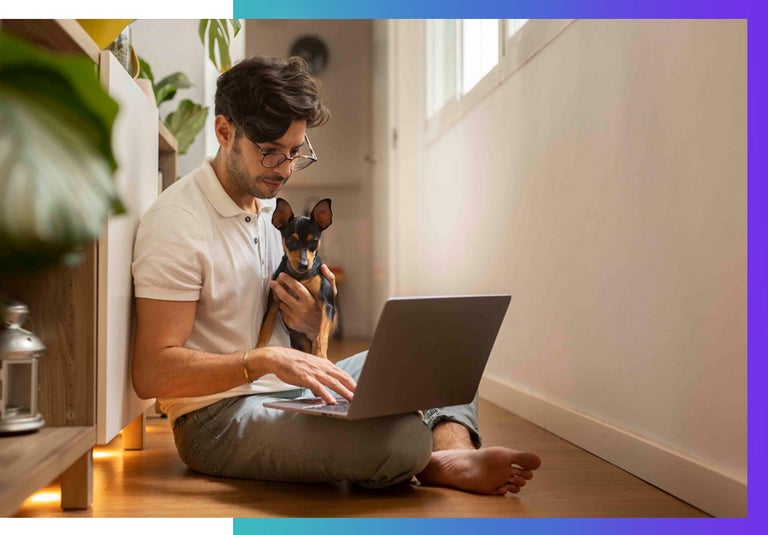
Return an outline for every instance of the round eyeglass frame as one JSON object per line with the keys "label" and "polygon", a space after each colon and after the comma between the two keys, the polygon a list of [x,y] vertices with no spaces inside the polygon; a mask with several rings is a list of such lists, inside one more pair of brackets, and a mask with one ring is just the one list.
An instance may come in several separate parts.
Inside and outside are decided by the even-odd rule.
{"label": "round eyeglass frame", "polygon": [[[304,140],[310,152],[309,156],[305,154],[300,154],[294,157],[291,157],[279,151],[266,151],[260,147],[260,145],[249,138],[242,127],[234,120],[230,117],[226,118],[234,124],[257,149],[263,157],[260,162],[263,167],[271,169],[278,167],[286,161],[291,162],[291,171],[298,171],[306,168],[310,165],[318,160],[318,158],[306,133],[304,135]],[[279,156],[280,158],[273,164],[267,165],[266,161],[269,156]]]}
{"label": "round eyeglass frame", "polygon": [[[306,168],[318,159],[306,132],[303,138],[310,152],[310,155],[302,154],[298,154],[297,156],[291,157],[279,151],[271,151],[267,152],[256,143],[252,141],[253,145],[258,149],[262,156],[261,165],[266,168],[275,168],[280,166],[286,161],[290,162],[292,171],[298,171]],[[280,157],[275,163],[267,163],[267,157]]]}

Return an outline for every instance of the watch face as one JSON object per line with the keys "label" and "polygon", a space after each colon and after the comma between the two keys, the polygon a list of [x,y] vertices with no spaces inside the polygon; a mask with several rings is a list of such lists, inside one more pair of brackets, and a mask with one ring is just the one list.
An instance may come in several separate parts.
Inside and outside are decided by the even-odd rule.
{"label": "watch face", "polygon": [[307,63],[310,74],[317,75],[324,71],[327,66],[329,58],[328,48],[322,40],[315,36],[304,36],[297,39],[291,46],[290,56],[301,56]]}

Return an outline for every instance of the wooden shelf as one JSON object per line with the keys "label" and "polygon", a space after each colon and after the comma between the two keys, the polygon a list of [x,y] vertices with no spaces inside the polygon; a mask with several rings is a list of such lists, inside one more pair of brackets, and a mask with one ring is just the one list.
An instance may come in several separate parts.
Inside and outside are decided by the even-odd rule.
{"label": "wooden shelf", "polygon": [[12,515],[27,496],[67,472],[73,477],[62,478],[62,503],[76,504],[71,508],[87,508],[90,504],[92,472],[88,463],[81,462],[95,444],[96,433],[95,420],[96,287],[96,244],[85,248],[85,261],[77,268],[58,266],[30,276],[5,277],[0,283],[4,295],[27,304],[31,310],[30,321],[35,333],[45,341],[47,348],[41,360],[40,411],[47,425],[38,432],[25,435],[0,436],[0,517]]}
{"label": "wooden shelf", "polygon": [[44,48],[66,54],[84,54],[97,63],[100,50],[98,46],[85,31],[75,20],[63,19],[3,19],[0,24],[3,30],[23,38]]}
{"label": "wooden shelf", "polygon": [[176,139],[161,120],[158,127],[159,130],[159,152],[158,159],[159,170],[162,174],[162,181],[160,185],[160,191],[165,189],[177,180],[177,158],[178,144]]}
{"label": "wooden shelf", "polygon": [[178,149],[178,144],[176,139],[172,133],[168,129],[162,121],[159,121],[158,125],[159,133],[159,148],[160,152],[176,153]]}
{"label": "wooden shelf", "polygon": [[[12,516],[27,497],[48,484],[60,474],[64,472],[85,455],[89,455],[95,443],[95,429],[91,427],[45,427],[38,431],[24,435],[0,437],[0,508],[0,517]],[[67,498],[62,495],[62,502]]]}

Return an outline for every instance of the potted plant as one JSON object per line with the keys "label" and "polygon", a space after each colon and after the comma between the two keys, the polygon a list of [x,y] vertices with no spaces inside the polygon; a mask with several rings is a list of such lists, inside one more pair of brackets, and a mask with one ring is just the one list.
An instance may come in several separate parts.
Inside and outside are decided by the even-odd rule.
{"label": "potted plant", "polygon": [[56,55],[33,47],[24,41],[0,31],[0,122],[0,274],[27,273],[45,268],[62,260],[70,264],[77,263],[81,246],[97,240],[108,215],[124,211],[113,180],[116,163],[112,150],[112,128],[119,106],[100,85],[91,61],[85,58]]}
{"label": "potted plant", "polygon": [[[178,104],[175,111],[169,113],[162,121],[177,140],[178,146],[178,154],[182,155],[186,153],[205,124],[209,108],[194,102],[190,99],[183,99]],[[185,89],[193,87],[187,75],[181,72],[175,72],[156,81],[150,65],[143,57],[139,56],[139,62],[140,66],[139,77],[150,81],[153,88],[154,96],[158,107],[164,102],[172,100],[180,89]]]}
{"label": "potted plant", "polygon": [[[202,19],[198,27],[199,35],[202,45],[208,49],[208,57],[220,72],[226,71],[231,65],[229,47],[231,40],[240,32],[241,24],[237,19]],[[164,124],[175,137],[178,143],[178,154],[182,155],[186,153],[205,124],[209,108],[194,102],[190,99],[182,99],[177,105],[175,111],[169,113],[163,120]],[[139,57],[139,77],[150,80],[158,107],[163,103],[175,98],[179,90],[190,88],[192,84],[186,74],[176,71],[156,81],[150,65],[144,58]]]}

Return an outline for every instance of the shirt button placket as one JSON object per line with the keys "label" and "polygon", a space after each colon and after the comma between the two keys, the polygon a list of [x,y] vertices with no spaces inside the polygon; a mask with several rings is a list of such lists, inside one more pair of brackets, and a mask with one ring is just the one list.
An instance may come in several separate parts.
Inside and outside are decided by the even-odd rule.
{"label": "shirt button placket", "polygon": [[[259,246],[259,237],[257,236],[253,236],[253,242],[256,247],[259,256],[261,260],[262,253],[261,255],[261,249]],[[244,219],[247,224],[250,224],[253,218],[249,215],[245,215]],[[256,224],[254,229],[257,234],[258,234],[258,224]]]}

